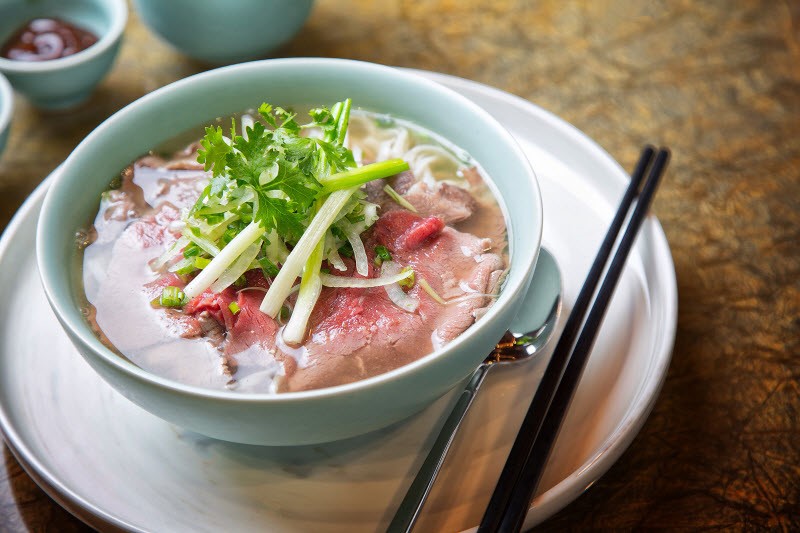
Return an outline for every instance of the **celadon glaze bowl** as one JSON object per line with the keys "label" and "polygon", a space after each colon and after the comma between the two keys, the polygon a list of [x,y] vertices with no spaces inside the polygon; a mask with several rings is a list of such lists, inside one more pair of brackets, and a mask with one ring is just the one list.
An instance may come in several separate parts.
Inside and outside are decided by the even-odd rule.
{"label": "celadon glaze bowl", "polygon": [[13,112],[14,105],[12,88],[6,78],[0,74],[0,155],[1,157],[7,143]]}
{"label": "celadon glaze bowl", "polygon": [[262,58],[268,53],[291,39],[303,25],[313,7],[313,0],[132,0],[138,14],[146,26],[171,45],[188,56],[203,61],[216,64],[240,62]]}
{"label": "celadon glaze bowl", "polygon": [[18,61],[0,57],[0,70],[9,80],[15,89],[26,96],[35,106],[45,109],[63,109],[75,106],[85,101],[91,94],[95,87],[109,71],[117,55],[127,18],[128,10],[125,0],[0,0],[0,42],[4,42],[32,19],[45,17],[61,19],[93,32],[98,38],[97,42],[81,52],[59,59],[43,61]]}
{"label": "celadon glaze bowl", "polygon": [[[416,413],[466,378],[489,353],[517,312],[525,296],[538,254],[542,229],[542,208],[538,184],[528,161],[510,134],[490,114],[457,93],[407,71],[349,60],[300,58],[268,60],[226,67],[187,78],[160,89],[125,107],[96,128],[71,154],[51,184],[42,208],[37,234],[37,257],[44,289],[54,311],[74,345],[93,368],[121,394],[163,419],[205,435],[234,442],[273,445],[297,445],[336,440],[379,429]],[[448,345],[408,365],[362,381],[324,389],[270,395],[217,391],[186,385],[149,373],[120,357],[101,343],[82,316],[75,232],[90,225],[98,209],[100,195],[125,166],[154,147],[188,129],[257,106],[264,101],[279,105],[328,104],[350,97],[355,106],[408,119],[439,134],[468,151],[492,179],[507,216],[511,267],[499,298],[484,317]]]}

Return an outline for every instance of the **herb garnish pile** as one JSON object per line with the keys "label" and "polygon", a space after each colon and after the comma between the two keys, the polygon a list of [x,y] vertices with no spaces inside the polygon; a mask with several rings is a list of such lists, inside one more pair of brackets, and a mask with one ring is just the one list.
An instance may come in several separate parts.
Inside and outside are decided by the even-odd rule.
{"label": "herb garnish pile", "polygon": [[350,150],[344,146],[351,107],[349,99],[331,106],[312,109],[309,113],[312,122],[300,125],[294,112],[264,103],[259,107],[257,119],[242,117],[240,135],[234,118],[227,136],[221,126],[206,128],[197,159],[213,175],[196,203],[182,218],[181,237],[152,265],[193,278],[184,289],[182,300],[171,286],[167,304],[178,305],[207,291],[218,292],[231,285],[240,283],[245,272],[260,268],[272,282],[260,309],[273,318],[278,315],[298,276],[301,280],[297,302],[283,333],[286,343],[301,343],[304,337],[308,320],[322,287],[321,265],[324,259],[335,269],[346,270],[339,253],[354,256],[358,273],[365,277],[368,273],[367,258],[360,235],[377,220],[377,206],[367,201],[361,187],[365,182],[393,175],[408,169],[408,164],[400,158],[358,167]]}

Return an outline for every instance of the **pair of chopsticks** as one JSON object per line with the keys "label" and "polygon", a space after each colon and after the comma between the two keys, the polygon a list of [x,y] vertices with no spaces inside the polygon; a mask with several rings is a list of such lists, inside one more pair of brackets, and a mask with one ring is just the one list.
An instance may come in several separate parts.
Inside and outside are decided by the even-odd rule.
{"label": "pair of chopsticks", "polygon": [[[602,321],[627,258],[654,196],[669,159],[669,151],[663,147],[657,151],[649,145],[643,149],[628,187],[581,290],[522,424],[477,532],[517,532],[521,529],[533,496],[541,478],[548,456],[580,378]],[[628,223],[586,320],[586,313],[620,232],[627,219]],[[627,217],[634,200],[636,204],[632,215]]]}

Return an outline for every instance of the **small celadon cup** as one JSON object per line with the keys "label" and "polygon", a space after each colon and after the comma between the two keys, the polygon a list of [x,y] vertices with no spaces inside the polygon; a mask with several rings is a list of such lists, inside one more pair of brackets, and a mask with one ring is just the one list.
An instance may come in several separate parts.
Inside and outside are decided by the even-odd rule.
{"label": "small celadon cup", "polygon": [[233,63],[259,59],[291,39],[304,24],[313,6],[313,0],[133,0],[133,5],[144,24],[169,44],[189,57],[213,64]]}
{"label": "small celadon cup", "polygon": [[35,106],[45,109],[63,109],[75,106],[85,101],[90,95],[95,87],[109,71],[117,55],[127,18],[128,10],[125,0],[0,0],[0,42],[5,43],[17,30],[35,18],[58,18],[90,31],[98,37],[98,42],[80,52],[63,58],[43,61],[19,61],[0,57],[0,70],[8,79],[15,89],[26,96]]}
{"label": "small celadon cup", "polygon": [[[43,204],[37,230],[37,258],[44,290],[56,315],[72,342],[90,365],[121,394],[161,418],[204,435],[235,442],[268,445],[299,445],[342,439],[382,428],[420,411],[470,375],[500,339],[525,298],[538,255],[542,231],[542,204],[537,182],[528,160],[514,139],[490,114],[458,93],[411,72],[363,62],[334,59],[296,58],[251,62],[201,73],[152,92],[108,118],[75,149],[53,180]],[[114,176],[139,156],[184,132],[238,112],[258,107],[264,101],[281,106],[329,105],[350,96],[356,107],[407,119],[433,131],[468,151],[485,171],[506,215],[511,265],[503,288],[493,307],[470,328],[447,345],[414,362],[378,376],[344,385],[310,391],[273,394],[240,393],[189,386],[145,371],[111,351],[94,335],[81,310],[80,264],[75,242],[76,230],[89,226],[98,209],[100,196]]]}
{"label": "small celadon cup", "polygon": [[4,76],[0,73],[0,157],[5,149],[8,139],[13,111],[13,92],[10,84]]}

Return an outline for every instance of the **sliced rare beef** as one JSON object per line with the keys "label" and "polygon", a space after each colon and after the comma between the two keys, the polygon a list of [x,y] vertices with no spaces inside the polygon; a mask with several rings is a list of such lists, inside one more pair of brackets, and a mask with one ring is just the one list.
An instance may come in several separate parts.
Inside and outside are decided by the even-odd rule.
{"label": "sliced rare beef", "polygon": [[416,180],[410,171],[406,171],[386,180],[376,180],[367,184],[367,189],[368,200],[379,205],[383,213],[396,210],[404,210],[405,208],[396,203],[384,190],[384,186],[388,184],[416,209],[417,213],[423,217],[436,216],[440,218],[448,225],[452,225],[467,219],[471,216],[476,207],[475,199],[468,191],[458,186],[444,182],[439,182],[434,185],[429,185],[424,182]]}
{"label": "sliced rare beef", "polygon": [[[181,209],[191,206],[206,183],[207,175],[188,155],[169,160],[147,155],[123,172],[121,187],[109,193],[95,223],[98,235],[94,244],[86,249],[85,292],[98,311],[91,315],[116,348],[145,369],[189,384],[246,391],[298,391],[344,384],[381,374],[409,363],[451,341],[469,327],[491,303],[505,266],[492,241],[454,228],[472,224],[474,213],[486,209],[464,189],[443,182],[432,187],[416,181],[409,171],[387,181],[419,210],[415,214],[394,203],[383,190],[384,179],[367,185],[369,198],[381,205],[381,217],[362,237],[370,259],[370,278],[381,275],[373,263],[375,245],[385,245],[396,263],[414,268],[416,279],[425,279],[437,294],[453,303],[439,304],[417,283],[407,292],[420,303],[415,312],[404,311],[390,300],[384,288],[324,288],[310,318],[308,335],[303,347],[290,347],[281,342],[281,323],[260,312],[259,306],[270,283],[259,270],[246,273],[245,289],[230,287],[217,294],[206,291],[180,309],[154,309],[151,303],[167,285],[184,287],[186,280],[167,272],[153,273],[146,265],[177,238],[174,231]],[[348,277],[355,276],[352,261],[347,261],[349,270],[335,274]]]}
{"label": "sliced rare beef", "polygon": [[[416,312],[403,311],[391,301],[382,287],[366,289],[344,288],[325,288],[311,316],[309,337],[304,347],[308,356],[308,365],[286,375],[285,390],[303,390],[351,382],[380,374],[409,363],[449,342],[469,327],[491,301],[485,294],[493,291],[504,268],[502,257],[484,251],[489,243],[483,239],[443,226],[413,246],[399,245],[393,251],[393,261],[414,268],[416,279],[424,278],[440,296],[446,299],[459,298],[469,294],[474,296],[446,305],[437,302],[417,284],[408,293],[420,301]],[[367,249],[372,250],[376,243],[405,243],[404,236],[418,228],[426,226],[426,219],[406,211],[383,214],[366,238]]]}

